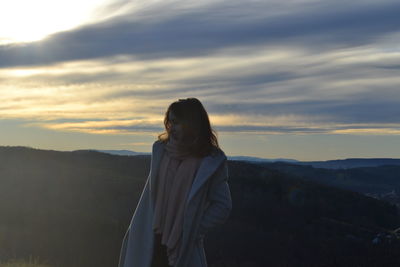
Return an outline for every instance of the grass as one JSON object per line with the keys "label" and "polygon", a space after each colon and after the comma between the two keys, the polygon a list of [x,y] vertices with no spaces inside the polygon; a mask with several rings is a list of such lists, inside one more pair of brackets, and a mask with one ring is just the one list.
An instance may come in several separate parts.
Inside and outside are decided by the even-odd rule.
{"label": "grass", "polygon": [[23,259],[11,259],[5,262],[0,261],[0,267],[52,267],[51,265],[41,262],[40,262],[38,258],[33,259],[31,256],[28,261]]}

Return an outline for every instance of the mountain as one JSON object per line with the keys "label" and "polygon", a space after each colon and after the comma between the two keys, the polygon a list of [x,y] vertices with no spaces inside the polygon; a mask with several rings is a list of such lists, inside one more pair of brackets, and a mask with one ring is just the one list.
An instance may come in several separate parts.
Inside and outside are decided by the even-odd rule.
{"label": "mountain", "polygon": [[[296,164],[301,165],[309,165],[316,168],[337,169],[346,169],[362,167],[375,167],[387,165],[393,165],[400,166],[400,159],[386,158],[353,158],[332,160],[322,161],[299,161],[294,159],[278,158],[272,159],[256,157],[246,156],[228,156],[227,158],[230,160],[243,161],[260,163],[264,163],[283,162]],[[129,150],[93,150],[96,151],[116,155],[130,156],[143,155],[152,155],[148,152],[137,152]]]}
{"label": "mountain", "polygon": [[279,158],[275,159],[269,159],[256,157],[240,156],[228,156],[228,159],[231,160],[245,161],[259,163],[265,163],[282,162],[295,164],[300,165],[311,166],[315,168],[336,169],[346,169],[364,167],[375,167],[389,165],[393,165],[400,166],[400,159],[386,158],[356,158],[342,159],[322,161],[300,161],[292,159]]}
{"label": "mountain", "polygon": [[128,156],[145,155],[151,155],[151,153],[147,152],[137,152],[129,150],[94,150],[97,151],[114,155]]}
{"label": "mountain", "polygon": [[[227,158],[230,160],[244,161],[255,162],[275,162],[280,161],[285,162],[298,163],[299,161],[291,159],[279,159],[281,158],[275,159],[268,159],[256,157],[244,156],[228,156]],[[147,152],[137,152],[129,150],[75,150],[78,151],[96,151],[110,154],[115,155],[129,156],[144,155],[151,155],[151,153]]]}
{"label": "mountain", "polygon": [[244,156],[228,156],[227,158],[230,160],[242,161],[257,162],[282,162],[280,161],[285,162],[298,163],[299,161],[291,159],[285,159],[281,158],[275,159],[268,159],[256,157]]}
{"label": "mountain", "polygon": [[345,169],[363,167],[374,167],[388,165],[393,165],[400,166],[400,159],[386,158],[348,158],[350,159],[335,160],[319,161],[299,162],[296,164],[305,165],[310,165],[316,168],[341,169]]}
{"label": "mountain", "polygon": [[[393,236],[393,231],[400,227],[400,218],[395,205],[356,192],[317,182],[317,177],[328,180],[333,170],[283,163],[257,164],[245,161],[229,161],[228,166],[233,209],[229,220],[224,224],[210,230],[204,241],[209,267],[234,266],[387,266],[398,266],[400,245],[397,239],[391,239],[390,243],[374,243],[378,235]],[[150,155],[140,155],[132,157],[120,156],[88,150],[65,152],[18,147],[0,147],[0,248],[2,261],[12,258],[27,258],[31,255],[45,259],[52,266],[67,267],[74,266],[78,267],[89,266],[104,267],[117,266],[121,243],[139,199],[150,169]],[[307,179],[288,172],[286,168],[300,168],[310,176],[316,171],[315,177]],[[396,176],[390,176],[390,170],[382,173],[381,179],[396,180]],[[287,165],[279,170],[277,165]],[[366,187],[370,181],[366,179]]]}
{"label": "mountain", "polygon": [[384,200],[396,205],[400,208],[400,165],[385,165],[373,167],[365,167],[336,169],[318,168],[308,165],[291,164],[282,162],[278,162],[276,163],[259,163],[263,166],[274,169],[287,174],[306,180],[357,192],[379,199]]}

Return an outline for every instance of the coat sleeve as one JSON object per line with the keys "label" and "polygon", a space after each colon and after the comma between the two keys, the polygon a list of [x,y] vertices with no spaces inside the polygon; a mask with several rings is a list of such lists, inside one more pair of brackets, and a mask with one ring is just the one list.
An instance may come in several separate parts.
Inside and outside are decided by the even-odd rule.
{"label": "coat sleeve", "polygon": [[232,205],[231,194],[228,182],[228,171],[227,162],[225,159],[224,161],[211,178],[212,180],[209,191],[208,200],[208,206],[205,210],[200,222],[199,231],[199,236],[204,236],[210,229],[215,227],[226,222],[229,216],[232,209]]}

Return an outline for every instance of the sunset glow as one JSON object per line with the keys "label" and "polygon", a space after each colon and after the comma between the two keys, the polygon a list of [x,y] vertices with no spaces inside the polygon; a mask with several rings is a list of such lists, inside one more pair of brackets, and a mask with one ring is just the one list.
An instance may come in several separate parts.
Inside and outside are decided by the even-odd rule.
{"label": "sunset glow", "polygon": [[[75,149],[87,146],[80,138],[90,136],[91,148],[116,149],[129,149],[137,151],[150,151],[152,142],[163,129],[163,117],[169,104],[180,98],[195,97],[200,99],[209,113],[211,122],[228,154],[243,154],[251,156],[308,159],[328,159],[361,155],[368,157],[400,157],[400,147],[391,143],[400,135],[399,90],[400,32],[391,26],[400,23],[397,14],[393,13],[400,5],[392,1],[371,2],[365,1],[337,4],[313,0],[281,2],[272,0],[264,2],[252,1],[245,5],[240,1],[201,1],[193,3],[177,0],[155,1],[119,1],[115,0],[69,1],[2,1],[0,3],[0,91],[2,98],[0,105],[0,118],[2,145],[24,145],[57,149]],[[357,23],[343,24],[350,21],[357,17]]]}
{"label": "sunset glow", "polygon": [[96,18],[96,11],[109,1],[103,0],[90,0],[80,1],[76,0],[62,1],[40,0],[33,1],[27,0],[14,0],[10,1],[0,1],[0,44],[38,41],[53,33],[69,30],[85,23],[93,22]]}

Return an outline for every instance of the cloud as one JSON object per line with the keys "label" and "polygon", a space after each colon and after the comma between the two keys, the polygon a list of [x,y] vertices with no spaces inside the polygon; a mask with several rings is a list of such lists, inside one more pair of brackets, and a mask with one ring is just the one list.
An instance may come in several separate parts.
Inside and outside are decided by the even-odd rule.
{"label": "cloud", "polygon": [[[334,123],[326,124],[316,124],[293,122],[286,121],[286,127],[284,118],[278,123],[273,119],[270,121],[262,121],[244,124],[242,120],[238,121],[231,121],[231,125],[223,124],[213,123],[213,128],[219,133],[234,133],[259,134],[353,134],[396,135],[400,134],[400,124],[389,124],[381,123],[380,125],[372,124],[340,124]],[[159,120],[150,121],[142,120],[107,120],[83,121],[71,122],[57,122],[55,121],[26,123],[25,126],[32,127],[40,127],[56,131],[73,132],[80,132],[94,134],[140,135],[144,133],[151,134],[158,134],[164,131],[163,123]],[[241,115],[242,119],[247,117]],[[251,121],[251,117],[247,118]]]}
{"label": "cloud", "polygon": [[354,1],[350,3],[343,1],[251,1],[246,4],[235,0],[231,1],[185,3],[181,1],[152,1],[146,4],[137,1],[137,6],[122,2],[110,9],[123,15],[71,31],[56,34],[40,42],[0,47],[0,90],[3,94],[0,110],[0,118],[20,118],[36,120],[34,125],[58,131],[76,131],[101,134],[125,134],[161,132],[164,113],[169,104],[179,98],[198,97],[209,112],[213,123],[219,131],[226,132],[308,134],[312,133],[341,134],[399,134],[400,112],[398,108],[400,96],[398,70],[400,63],[400,54],[396,48],[400,36],[398,32],[399,19],[396,12],[400,4],[395,2]]}
{"label": "cloud", "polygon": [[307,101],[288,103],[265,103],[261,102],[243,103],[216,104],[212,105],[210,111],[217,113],[232,113],[245,114],[249,116],[253,114],[260,114],[270,116],[281,116],[295,114],[300,114],[308,118],[310,122],[319,123],[327,122],[332,123],[345,123],[349,124],[362,123],[376,123],[374,124],[389,123],[400,124],[400,111],[398,107],[398,101],[374,102],[365,103],[362,101],[348,101],[343,100],[339,101],[321,101],[305,102]]}
{"label": "cloud", "polygon": [[[6,92],[0,105],[0,116],[10,118],[34,118],[45,121],[59,119],[115,120],[134,118],[156,118],[161,121],[167,106],[178,98],[197,96],[205,105],[212,117],[218,117],[216,123],[223,131],[278,132],[302,133],[310,132],[331,133],[337,130],[356,129],[358,124],[367,129],[396,128],[400,117],[398,106],[400,97],[398,86],[400,79],[393,69],[376,67],[396,63],[400,58],[399,53],[383,51],[379,48],[356,48],[323,52],[315,55],[307,50],[280,48],[264,48],[244,54],[241,49],[232,49],[220,54],[210,56],[161,60],[138,60],[133,57],[121,57],[54,64],[49,66],[0,69],[0,79],[4,79],[2,90]],[[105,127],[80,127],[52,122],[52,129],[63,130],[89,131],[93,133],[147,131],[159,129],[161,124],[137,126],[116,124]],[[247,122],[237,126],[235,121]],[[254,116],[263,125],[257,125]]]}
{"label": "cloud", "polygon": [[[135,13],[123,16],[118,16],[102,22],[85,26],[75,30],[55,34],[39,42],[17,45],[8,45],[0,47],[0,67],[42,65],[74,60],[93,59],[123,55],[132,55],[139,59],[154,59],[203,56],[234,47],[255,47],[266,45],[300,46],[317,52],[329,49],[367,45],[378,41],[385,36],[399,32],[400,18],[397,13],[400,8],[400,2],[385,1],[377,3],[361,1],[351,2],[337,1],[333,4],[320,1],[290,2],[292,6],[280,6],[273,1],[245,3],[241,1],[217,2],[213,4],[209,2],[197,8],[186,6],[183,1],[167,1],[165,5],[176,5],[167,9],[161,4],[148,5],[137,9]],[[167,15],[160,15],[163,7]],[[272,11],[271,6],[277,8]]]}
{"label": "cloud", "polygon": [[43,122],[32,122],[27,124],[27,126],[31,126],[40,127],[57,131],[81,132],[95,134],[136,134],[146,132],[150,133],[159,132],[163,131],[162,124],[162,122],[158,120],[140,119],[132,119],[128,120],[84,120],[72,122],[51,121]]}

